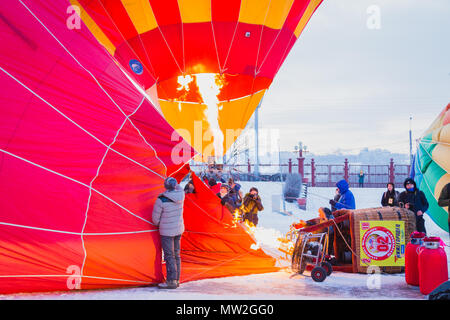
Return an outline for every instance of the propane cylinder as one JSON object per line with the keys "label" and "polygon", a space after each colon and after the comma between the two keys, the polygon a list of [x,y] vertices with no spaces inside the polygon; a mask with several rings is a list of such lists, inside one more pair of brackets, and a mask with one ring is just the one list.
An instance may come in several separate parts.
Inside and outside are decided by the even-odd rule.
{"label": "propane cylinder", "polygon": [[425,233],[416,231],[410,234],[410,242],[406,245],[405,260],[405,279],[407,284],[415,286],[419,286],[419,280],[418,257],[418,251],[422,243],[423,238],[425,238]]}
{"label": "propane cylinder", "polygon": [[444,249],[441,245],[441,239],[438,237],[425,237],[423,240],[423,246],[419,251],[418,261],[419,263],[419,282],[420,292],[425,295],[427,295],[444,282],[448,281],[448,274],[447,257]]}

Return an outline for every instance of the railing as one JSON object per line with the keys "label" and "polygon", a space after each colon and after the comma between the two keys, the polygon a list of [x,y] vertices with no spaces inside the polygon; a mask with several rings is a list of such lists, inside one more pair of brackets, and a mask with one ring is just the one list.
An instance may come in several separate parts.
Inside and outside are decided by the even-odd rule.
{"label": "railing", "polygon": [[[402,187],[405,179],[409,176],[410,166],[402,164],[395,164],[393,158],[388,165],[371,165],[349,164],[346,158],[343,164],[316,164],[313,158],[310,163],[304,163],[304,158],[297,158],[297,163],[294,163],[291,158],[287,163],[277,164],[259,164],[259,173],[255,173],[255,166],[250,161],[246,164],[223,165],[220,170],[226,179],[231,176],[238,180],[245,181],[281,181],[285,179],[287,174],[294,173],[300,173],[309,186],[316,187],[334,187],[337,181],[344,179],[348,181],[351,187],[360,187],[383,188],[390,182],[394,183],[396,187]],[[209,170],[206,165],[196,164],[192,164],[190,169],[199,174]],[[360,174],[361,170],[364,174],[363,184],[360,184]]]}

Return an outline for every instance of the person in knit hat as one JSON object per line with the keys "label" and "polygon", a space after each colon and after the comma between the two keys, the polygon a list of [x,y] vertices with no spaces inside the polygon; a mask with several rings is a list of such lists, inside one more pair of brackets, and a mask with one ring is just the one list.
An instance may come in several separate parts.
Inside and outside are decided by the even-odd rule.
{"label": "person in knit hat", "polygon": [[429,204],[423,191],[419,190],[416,185],[416,182],[411,178],[407,178],[404,183],[404,186],[406,190],[401,193],[400,194],[398,199],[399,205],[404,207],[410,210],[415,213],[416,219],[416,231],[426,233],[424,215],[424,213],[428,210]]}
{"label": "person in knit hat", "polygon": [[166,191],[159,195],[155,203],[152,214],[152,220],[155,226],[159,226],[159,231],[161,239],[161,244],[164,254],[164,259],[166,263],[167,275],[166,282],[158,285],[160,289],[175,289],[179,286],[179,282],[181,270],[180,245],[181,237],[184,231],[183,207],[185,196],[184,190],[179,186],[175,178],[169,176],[164,182],[164,186]]}

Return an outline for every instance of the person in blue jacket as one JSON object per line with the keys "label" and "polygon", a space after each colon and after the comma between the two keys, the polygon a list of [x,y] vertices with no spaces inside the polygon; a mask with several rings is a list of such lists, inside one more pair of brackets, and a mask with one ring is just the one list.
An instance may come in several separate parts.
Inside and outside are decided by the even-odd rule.
{"label": "person in blue jacket", "polygon": [[330,200],[329,203],[338,210],[343,209],[356,209],[355,200],[353,193],[350,191],[348,182],[347,181],[343,179],[336,183],[336,186],[339,190],[340,195],[339,201],[336,202],[335,200]]}

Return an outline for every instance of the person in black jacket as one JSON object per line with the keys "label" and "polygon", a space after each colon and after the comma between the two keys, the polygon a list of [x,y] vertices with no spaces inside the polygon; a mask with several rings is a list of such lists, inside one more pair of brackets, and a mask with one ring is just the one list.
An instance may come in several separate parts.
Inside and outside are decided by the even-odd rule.
{"label": "person in black jacket", "polygon": [[448,219],[449,229],[449,236],[450,234],[450,183],[449,183],[445,185],[442,190],[440,196],[438,200],[438,205],[442,207],[448,207],[449,215]]}
{"label": "person in black jacket", "polygon": [[407,178],[404,183],[405,190],[399,196],[398,201],[400,205],[414,212],[416,216],[416,231],[426,233],[425,225],[425,221],[423,215],[428,210],[429,204],[423,192],[417,188],[415,181],[411,178]]}
{"label": "person in black jacket", "polygon": [[233,213],[236,208],[236,207],[232,198],[229,193],[229,186],[224,184],[222,184],[220,188],[220,192],[216,194],[221,200],[221,204],[226,207],[227,207],[230,212]]}
{"label": "person in black jacket", "polygon": [[396,208],[399,204],[398,203],[399,192],[395,190],[395,185],[391,182],[387,184],[387,191],[384,192],[381,201],[381,205],[384,207],[388,206],[392,207],[396,206]]}

